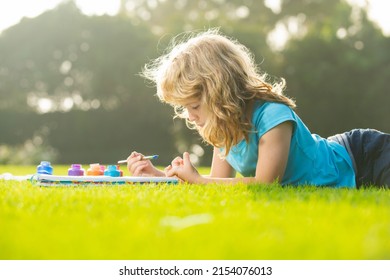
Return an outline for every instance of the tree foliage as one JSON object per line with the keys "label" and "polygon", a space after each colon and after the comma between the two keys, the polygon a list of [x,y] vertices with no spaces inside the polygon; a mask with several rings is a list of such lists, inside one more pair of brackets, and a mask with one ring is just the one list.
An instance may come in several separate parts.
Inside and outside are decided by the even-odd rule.
{"label": "tree foliage", "polygon": [[[186,129],[183,121],[172,121],[173,112],[168,106],[160,104],[154,95],[154,90],[138,74],[145,63],[161,54],[171,39],[182,32],[206,30],[211,27],[220,27],[222,32],[237,39],[252,50],[261,69],[276,77],[284,77],[287,81],[287,94],[297,100],[298,112],[312,131],[324,136],[358,127],[370,127],[388,131],[390,97],[387,82],[390,78],[390,42],[368,18],[364,9],[352,7],[344,1],[282,0],[279,7],[271,7],[268,1],[240,0],[187,1],[183,0],[122,0],[122,10],[115,16],[85,16],[71,0],[33,19],[26,19],[0,34],[0,161],[5,162],[4,147],[31,147],[30,142],[42,149],[42,155],[49,157],[47,151],[53,151],[57,163],[88,162],[112,162],[126,157],[131,150],[147,153],[159,153],[161,161],[156,164],[167,164],[178,153],[188,149],[200,158],[199,145],[208,152],[199,163],[207,163],[210,159],[210,147],[203,144],[193,131]],[[275,48],[271,34],[283,30],[288,39],[283,47]],[[38,161],[38,156],[34,154],[32,161]]]}

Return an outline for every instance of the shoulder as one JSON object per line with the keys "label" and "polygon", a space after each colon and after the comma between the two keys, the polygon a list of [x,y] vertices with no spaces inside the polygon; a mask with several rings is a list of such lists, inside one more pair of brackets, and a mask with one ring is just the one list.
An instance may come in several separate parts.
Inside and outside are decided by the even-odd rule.
{"label": "shoulder", "polygon": [[260,136],[276,126],[282,123],[288,121],[292,121],[295,125],[296,121],[296,116],[294,112],[290,107],[286,105],[281,103],[271,102],[260,102],[255,103],[253,110],[252,121],[254,128]]}
{"label": "shoulder", "polygon": [[272,114],[272,113],[276,114],[281,113],[288,113],[286,112],[292,113],[293,111],[290,107],[282,103],[274,102],[267,102],[257,101],[259,102],[255,102],[253,113],[254,111],[254,114],[259,113],[268,113]]}

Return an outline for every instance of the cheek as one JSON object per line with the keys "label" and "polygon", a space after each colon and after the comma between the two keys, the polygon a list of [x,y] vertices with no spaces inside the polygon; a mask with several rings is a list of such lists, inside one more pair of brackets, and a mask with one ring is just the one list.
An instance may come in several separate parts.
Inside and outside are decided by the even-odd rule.
{"label": "cheek", "polygon": [[202,118],[203,119],[207,119],[210,113],[211,112],[209,112],[206,110],[202,110],[201,114]]}

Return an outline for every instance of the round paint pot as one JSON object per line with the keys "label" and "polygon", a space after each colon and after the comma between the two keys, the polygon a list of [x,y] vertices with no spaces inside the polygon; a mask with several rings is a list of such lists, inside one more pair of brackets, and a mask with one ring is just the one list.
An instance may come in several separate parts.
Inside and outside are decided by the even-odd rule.
{"label": "round paint pot", "polygon": [[51,162],[45,161],[41,161],[40,165],[37,166],[37,173],[40,174],[45,174],[52,175],[53,173],[53,168],[50,163]]}
{"label": "round paint pot", "polygon": [[121,175],[121,171],[119,170],[118,169],[116,165],[108,165],[104,172],[104,175],[114,177],[120,177]]}
{"label": "round paint pot", "polygon": [[86,175],[93,176],[105,175],[104,174],[104,172],[101,167],[100,164],[96,163],[94,164],[90,164],[90,168],[87,170]]}
{"label": "round paint pot", "polygon": [[83,169],[81,164],[73,164],[72,163],[71,168],[68,169],[68,175],[71,176],[83,176],[85,172],[84,173],[84,169]]}

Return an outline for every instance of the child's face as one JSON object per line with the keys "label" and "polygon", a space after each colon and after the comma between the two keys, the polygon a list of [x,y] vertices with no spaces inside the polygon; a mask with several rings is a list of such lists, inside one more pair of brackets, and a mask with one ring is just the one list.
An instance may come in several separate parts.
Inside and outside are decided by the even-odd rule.
{"label": "child's face", "polygon": [[195,123],[197,127],[202,127],[205,125],[207,118],[208,113],[205,103],[200,100],[194,100],[182,106],[187,110],[188,114],[188,120]]}

